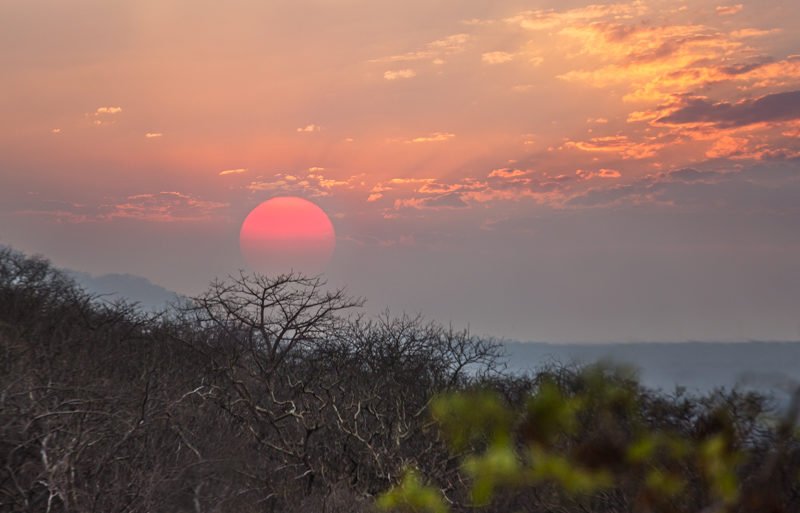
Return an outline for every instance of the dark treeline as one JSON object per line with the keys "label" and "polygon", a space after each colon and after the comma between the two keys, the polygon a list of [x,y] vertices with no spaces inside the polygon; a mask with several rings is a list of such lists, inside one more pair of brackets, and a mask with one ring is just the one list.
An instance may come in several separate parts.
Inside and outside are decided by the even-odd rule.
{"label": "dark treeline", "polygon": [[[155,316],[124,303],[107,303],[82,291],[74,282],[45,261],[0,248],[0,512],[354,512],[375,510],[375,498],[402,479],[405,469],[414,468],[440,490],[453,511],[471,510],[470,484],[461,463],[463,453],[454,453],[429,410],[436,394],[490,388],[512,407],[519,406],[544,383],[557,383],[565,393],[578,392],[585,382],[579,369],[551,368],[529,376],[510,376],[502,371],[502,346],[491,340],[409,316],[365,318],[357,311],[362,302],[341,291],[328,291],[320,279],[293,275],[270,278],[243,274],[211,285],[206,293]],[[699,399],[647,391],[634,380],[616,378],[636,397],[638,410],[649,427],[699,439],[724,431],[743,453],[735,465],[743,483],[768,491],[773,500],[762,511],[800,511],[800,450],[793,430],[772,417],[767,398],[750,393],[719,391]],[[559,498],[537,486],[511,491],[486,511],[636,511],[635,485],[624,482],[592,500],[590,509],[569,497]],[[597,419],[585,418],[575,440],[592,440],[596,449],[614,445],[596,435]],[[696,503],[703,509],[702,478],[689,476]]]}

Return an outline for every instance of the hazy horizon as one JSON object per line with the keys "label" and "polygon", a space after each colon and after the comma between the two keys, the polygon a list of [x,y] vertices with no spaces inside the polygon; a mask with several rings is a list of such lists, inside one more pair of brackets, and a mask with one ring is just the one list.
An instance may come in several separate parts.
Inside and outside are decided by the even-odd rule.
{"label": "hazy horizon", "polygon": [[[71,277],[87,292],[103,300],[123,299],[135,303],[141,308],[147,311],[158,311],[170,305],[176,298],[189,296],[167,289],[143,277],[131,274],[112,274],[96,275],[62,268]],[[692,339],[676,340],[571,340],[552,341],[528,338],[515,339],[490,333],[475,333],[479,336],[495,338],[505,344],[520,344],[546,346],[567,346],[591,348],[645,344],[653,346],[679,344],[715,344],[719,345],[736,344],[797,344],[800,349],[800,339],[789,339],[703,340]],[[401,314],[420,315],[428,320],[447,323],[448,320],[429,318],[424,311],[398,311],[392,313]],[[227,277],[220,276],[215,279],[226,279]],[[468,326],[455,326],[462,329]],[[382,312],[385,308],[376,309]]]}

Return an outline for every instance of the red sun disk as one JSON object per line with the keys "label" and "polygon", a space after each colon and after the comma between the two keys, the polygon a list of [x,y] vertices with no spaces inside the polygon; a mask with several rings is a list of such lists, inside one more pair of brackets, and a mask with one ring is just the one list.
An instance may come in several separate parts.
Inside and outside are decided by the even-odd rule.
{"label": "red sun disk", "polygon": [[240,232],[240,248],[243,256],[250,267],[254,270],[267,273],[298,271],[308,273],[316,273],[321,271],[332,255],[335,245],[335,234],[331,221],[322,209],[310,201],[297,197],[276,197],[262,203],[251,211],[243,223]]}

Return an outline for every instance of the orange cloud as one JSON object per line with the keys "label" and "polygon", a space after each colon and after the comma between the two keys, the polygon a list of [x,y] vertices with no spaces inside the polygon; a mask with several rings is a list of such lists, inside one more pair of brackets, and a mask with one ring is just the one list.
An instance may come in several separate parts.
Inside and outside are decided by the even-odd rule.
{"label": "orange cloud", "polygon": [[493,52],[487,52],[482,54],[481,59],[483,63],[492,65],[495,64],[500,64],[509,62],[514,59],[514,55],[510,53],[501,51],[495,51]]}
{"label": "orange cloud", "polygon": [[402,69],[400,70],[386,71],[383,76],[385,80],[392,81],[400,79],[407,79],[412,78],[416,76],[416,72],[411,69]]}
{"label": "orange cloud", "polygon": [[741,82],[749,82],[750,84],[743,87],[752,88],[781,87],[794,84],[800,79],[800,56],[791,56],[779,61],[765,63],[749,68],[740,73],[736,73],[736,69],[722,70],[728,72],[727,78],[734,81]]}
{"label": "orange cloud", "polygon": [[[562,37],[567,60],[584,61],[591,57],[592,66],[582,65],[556,75],[559,79],[600,88],[622,87],[624,100],[634,102],[665,102],[675,95],[690,93],[724,82],[737,82],[740,89],[788,86],[800,77],[800,59],[790,57],[776,61],[767,58],[749,44],[754,39],[780,31],[776,29],[716,27],[697,23],[656,23],[641,16],[645,9],[642,3],[617,4],[562,11],[538,11],[533,19],[556,31],[555,35]],[[720,7],[716,10],[726,14],[741,11],[741,4]],[[609,12],[627,14],[610,16]]]}
{"label": "orange cloud", "polygon": [[296,131],[299,133],[310,133],[317,132],[321,131],[321,127],[315,124],[309,124],[305,126],[297,128]]}
{"label": "orange cloud", "polygon": [[588,22],[606,19],[622,19],[642,14],[647,11],[643,1],[634,1],[629,3],[605,4],[607,5],[594,4],[583,7],[571,9],[565,11],[547,10],[534,10],[526,11],[505,20],[506,22],[519,26],[524,29],[534,31],[552,29],[568,24],[572,24],[580,22]]}
{"label": "orange cloud", "polygon": [[113,117],[122,112],[122,107],[110,106],[108,107],[100,107],[95,110],[95,112],[86,114],[86,118],[91,120],[94,125],[99,126],[106,125],[115,123]]}
{"label": "orange cloud", "polygon": [[587,141],[567,141],[564,146],[568,148],[574,148],[585,152],[606,153],[613,153],[617,154],[624,159],[640,159],[649,158],[655,156],[659,150],[663,148],[666,144],[652,141],[648,142],[635,142],[630,140],[628,136],[624,135],[594,137]]}
{"label": "orange cloud", "polygon": [[96,109],[95,114],[101,115],[102,114],[111,114],[109,115],[117,114],[123,111],[121,107],[111,106],[113,107],[100,107]]}
{"label": "orange cloud", "polygon": [[705,155],[709,158],[729,158],[739,156],[747,153],[748,139],[740,137],[723,136],[714,141],[713,145],[707,150]]}
{"label": "orange cloud", "polygon": [[389,180],[389,184],[419,184],[430,183],[436,180],[433,178],[393,178]]}
{"label": "orange cloud", "polygon": [[447,141],[455,137],[455,134],[447,132],[436,132],[426,136],[415,137],[405,142],[412,143],[419,143],[440,142]]}
{"label": "orange cloud", "polygon": [[731,37],[738,39],[742,39],[754,37],[760,37],[781,32],[781,29],[767,29],[745,28],[730,32]]}
{"label": "orange cloud", "polygon": [[375,63],[387,63],[406,62],[424,60],[434,61],[435,60],[442,60],[444,57],[462,52],[470,38],[469,34],[460,33],[455,34],[427,43],[423,48],[409,52],[376,59],[369,61]]}
{"label": "orange cloud", "polygon": [[600,169],[597,175],[601,178],[614,179],[619,178],[622,176],[620,172],[616,170],[612,169]]}
{"label": "orange cloud", "polygon": [[782,135],[789,138],[796,139],[800,140],[800,121],[797,121],[786,124],[789,125],[782,131]]}
{"label": "orange cloud", "polygon": [[623,98],[629,101],[663,101],[673,95],[692,90],[723,79],[726,73],[710,63],[719,62],[733,58],[743,50],[743,42],[702,25],[677,25],[652,27],[629,24],[594,23],[594,24],[565,27],[559,33],[578,43],[580,54],[595,56],[606,63],[597,68],[572,70],[558,75],[562,80],[585,83],[594,87],[603,88],[625,84],[630,90]]}
{"label": "orange cloud", "polygon": [[245,168],[236,168],[234,169],[227,169],[219,172],[219,176],[223,176],[241,174],[245,173],[249,170]]}
{"label": "orange cloud", "polygon": [[497,169],[493,170],[489,173],[488,177],[493,178],[493,177],[502,178],[516,178],[528,175],[530,174],[530,171],[525,171],[517,169],[512,169],[504,168],[502,169]]}
{"label": "orange cloud", "polygon": [[334,189],[345,188],[351,189],[356,187],[359,180],[364,175],[354,175],[344,179],[327,178],[319,171],[296,175],[284,173],[276,173],[272,179],[258,179],[252,181],[244,187],[251,192],[272,191],[289,194],[301,194],[314,197],[329,196]]}
{"label": "orange cloud", "polygon": [[717,6],[716,9],[717,14],[725,16],[728,15],[733,15],[738,13],[743,10],[743,4],[734,4],[736,5],[721,6]]}
{"label": "orange cloud", "polygon": [[[400,215],[397,211],[412,210],[447,210],[468,208],[478,204],[506,201],[518,201],[526,199],[555,206],[562,202],[567,197],[565,193],[569,188],[579,183],[573,177],[566,175],[552,177],[543,173],[541,179],[534,179],[532,171],[505,168],[490,171],[484,180],[468,177],[450,181],[427,178],[395,178],[384,184],[377,184],[370,192],[366,202],[372,203],[381,201],[391,206],[392,213],[383,212],[385,216],[395,218]],[[611,170],[603,170],[601,174],[605,177],[611,177],[615,171]]]}

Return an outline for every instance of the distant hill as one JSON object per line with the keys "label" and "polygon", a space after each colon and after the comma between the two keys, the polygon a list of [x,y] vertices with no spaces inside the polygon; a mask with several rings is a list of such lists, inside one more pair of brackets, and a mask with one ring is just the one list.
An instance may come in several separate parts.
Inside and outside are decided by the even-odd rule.
{"label": "distant hill", "polygon": [[128,274],[108,274],[96,276],[86,273],[69,270],[64,271],[74,279],[77,283],[89,293],[111,301],[122,299],[137,303],[143,310],[154,311],[161,310],[169,304],[174,302],[180,298],[178,294],[153,283],[144,277]]}
{"label": "distant hill", "polygon": [[747,342],[739,343],[705,342],[590,344],[562,344],[507,342],[505,346],[508,356],[508,368],[514,372],[523,372],[539,368],[550,363],[591,363],[603,360],[633,366],[639,370],[641,381],[647,386],[670,392],[677,386],[685,387],[688,392],[706,392],[719,387],[731,388],[735,387],[771,391],[779,395],[800,385],[800,342]]}

